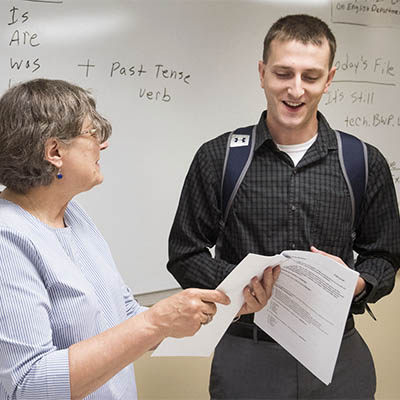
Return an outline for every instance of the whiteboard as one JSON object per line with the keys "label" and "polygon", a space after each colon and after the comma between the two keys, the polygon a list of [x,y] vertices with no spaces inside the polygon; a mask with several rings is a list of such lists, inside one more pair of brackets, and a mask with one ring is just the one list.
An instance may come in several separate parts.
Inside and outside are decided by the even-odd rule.
{"label": "whiteboard", "polygon": [[102,153],[101,164],[105,179],[103,184],[78,196],[78,200],[90,214],[110,245],[118,267],[127,283],[136,294],[166,290],[179,286],[166,270],[168,236],[178,202],[183,181],[195,152],[202,143],[222,133],[238,127],[256,123],[266,104],[258,79],[257,62],[261,57],[263,39],[270,25],[281,16],[292,13],[309,13],[324,19],[330,26],[339,42],[336,60],[338,71],[330,90],[322,99],[321,108],[333,127],[351,132],[379,147],[390,163],[398,194],[400,190],[400,157],[398,149],[400,142],[399,80],[400,54],[399,50],[400,0],[331,1],[327,0],[285,1],[123,0],[2,0],[0,7],[0,49],[2,56],[0,66],[0,93],[16,82],[41,77],[64,79],[92,90],[98,102],[98,109],[112,122],[113,130],[109,149]]}

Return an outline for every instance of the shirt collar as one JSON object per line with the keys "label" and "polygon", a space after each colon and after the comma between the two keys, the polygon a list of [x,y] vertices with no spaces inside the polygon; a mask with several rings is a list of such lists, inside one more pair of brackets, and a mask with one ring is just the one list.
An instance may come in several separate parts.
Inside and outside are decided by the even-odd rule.
{"label": "shirt collar", "polygon": [[[316,141],[314,144],[319,147],[322,151],[327,150],[334,150],[338,148],[335,132],[330,126],[322,113],[318,111],[317,113],[318,125],[318,136]],[[273,141],[273,139],[266,124],[267,109],[262,113],[256,129],[257,133],[255,147],[256,152],[265,142],[270,143],[267,145],[271,146],[276,147]]]}

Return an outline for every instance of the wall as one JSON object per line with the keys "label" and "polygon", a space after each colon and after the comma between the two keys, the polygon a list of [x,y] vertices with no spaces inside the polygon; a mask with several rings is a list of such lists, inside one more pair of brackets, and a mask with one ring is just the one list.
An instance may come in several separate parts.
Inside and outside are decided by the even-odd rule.
{"label": "wall", "polygon": [[263,38],[270,24],[280,16],[288,13],[305,12],[319,16],[327,21],[336,35],[339,45],[336,61],[338,72],[330,90],[323,99],[320,107],[334,127],[352,132],[379,147],[390,162],[398,191],[400,187],[400,157],[398,152],[400,120],[398,105],[400,56],[398,45],[400,18],[400,3],[395,0],[365,0],[361,1],[319,0],[211,1],[143,0],[2,0],[0,7],[0,49],[2,56],[0,67],[0,93],[15,82],[40,77],[67,79],[93,91],[98,100],[99,109],[111,120],[114,130],[109,149],[103,153],[101,162],[106,181],[100,186],[80,196],[81,201],[109,242],[119,269],[136,294],[161,291],[176,288],[177,284],[165,269],[167,257],[167,240],[183,180],[196,149],[205,141],[223,132],[256,122],[266,103],[258,81],[257,62],[261,56]]}

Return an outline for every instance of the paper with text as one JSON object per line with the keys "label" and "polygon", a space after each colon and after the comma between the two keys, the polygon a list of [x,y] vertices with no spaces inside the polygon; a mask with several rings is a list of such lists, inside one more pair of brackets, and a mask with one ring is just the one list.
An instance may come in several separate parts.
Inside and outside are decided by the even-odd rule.
{"label": "paper with text", "polygon": [[266,307],[255,315],[255,323],[273,338],[293,356],[323,382],[328,385],[331,381],[343,334],[346,321],[359,274],[355,271],[324,255],[303,251],[286,251],[281,254],[289,258],[281,266],[281,273],[273,289],[273,294]]}
{"label": "paper with text", "polygon": [[359,274],[355,271],[323,255],[306,251],[285,251],[278,255],[270,257],[253,254],[248,254],[217,288],[227,294],[232,302],[229,306],[217,305],[217,312],[212,322],[202,327],[194,336],[180,339],[172,338],[165,339],[152,354],[152,356],[210,356],[224,333],[244,302],[243,289],[255,275],[261,278],[265,267],[281,265],[281,273],[273,289],[272,295],[266,307],[255,314],[255,323],[272,337],[294,357],[323,382],[328,385],[331,381],[344,330],[345,325]]}
{"label": "paper with text", "polygon": [[198,332],[192,337],[180,338],[168,338],[163,341],[153,353],[152,356],[200,356],[209,357],[244,302],[243,289],[255,275],[261,278],[265,268],[269,266],[274,266],[285,260],[285,257],[280,255],[269,257],[251,254],[244,258],[217,288],[225,293],[230,297],[231,303],[227,306],[217,304],[217,312],[213,319],[209,324],[202,326]]}

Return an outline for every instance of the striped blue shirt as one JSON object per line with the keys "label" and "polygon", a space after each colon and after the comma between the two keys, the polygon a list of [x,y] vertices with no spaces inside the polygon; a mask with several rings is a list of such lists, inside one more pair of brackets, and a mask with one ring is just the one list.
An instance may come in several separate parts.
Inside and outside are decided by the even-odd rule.
{"label": "striped blue shirt", "polygon": [[[10,399],[70,400],[70,389],[68,348],[73,344],[103,332],[146,309],[139,306],[117,271],[107,243],[84,211],[73,201],[69,203],[65,215],[66,228],[51,228],[18,206],[4,199],[0,199],[0,400]],[[137,399],[133,365],[129,365],[96,391],[86,399]]]}

